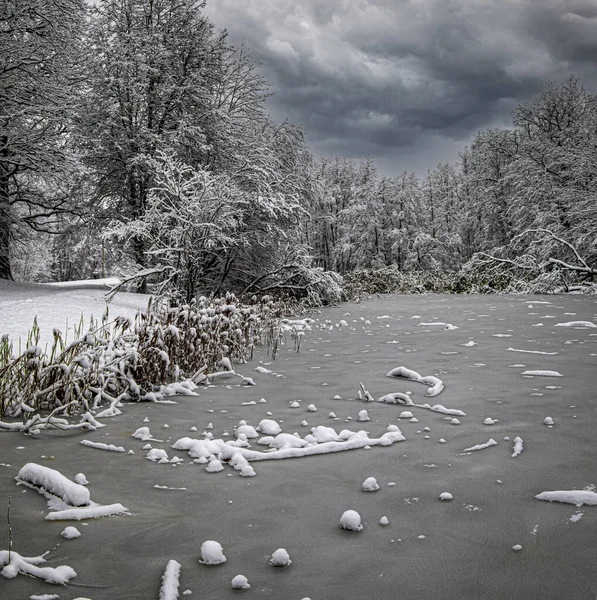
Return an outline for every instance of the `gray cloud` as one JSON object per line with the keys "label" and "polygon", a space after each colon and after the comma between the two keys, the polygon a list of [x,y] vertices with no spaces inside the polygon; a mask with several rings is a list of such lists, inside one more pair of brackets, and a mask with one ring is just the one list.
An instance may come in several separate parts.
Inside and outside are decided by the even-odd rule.
{"label": "gray cloud", "polygon": [[480,128],[508,125],[513,107],[537,94],[547,80],[560,81],[570,73],[580,74],[590,90],[597,82],[597,6],[593,0],[303,0],[211,0],[206,11],[218,27],[227,29],[234,44],[246,43],[261,63],[275,93],[269,104],[273,115],[303,124],[312,150],[319,154],[374,158],[383,172],[396,173],[408,168],[422,173],[442,161],[453,160],[458,152]]}

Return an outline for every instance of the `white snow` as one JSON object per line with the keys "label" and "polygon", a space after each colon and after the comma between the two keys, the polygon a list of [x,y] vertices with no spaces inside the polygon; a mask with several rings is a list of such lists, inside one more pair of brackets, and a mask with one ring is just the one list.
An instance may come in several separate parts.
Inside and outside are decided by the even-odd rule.
{"label": "white snow", "polygon": [[527,370],[520,374],[526,376],[535,376],[556,377],[562,377],[562,374],[556,371],[550,370]]}
{"label": "white snow", "polygon": [[314,404],[310,404],[307,409],[310,412],[317,412],[318,409],[317,408]]}
{"label": "white snow", "polygon": [[526,350],[522,349],[508,348],[507,351],[517,352],[522,353],[536,354],[545,355],[556,355],[559,353],[557,352],[548,352],[533,350]]}
{"label": "white snow", "polygon": [[146,456],[147,459],[153,462],[159,462],[163,460],[169,461],[168,455],[166,451],[162,449],[153,448],[149,450]]}
{"label": "white snow", "polygon": [[64,585],[71,579],[77,576],[76,572],[69,566],[62,565],[54,568],[48,567],[39,567],[38,565],[42,564],[46,561],[42,556],[36,557],[23,557],[12,549],[9,562],[9,551],[3,550],[0,553],[0,566],[3,567],[0,573],[4,578],[11,579],[16,577],[19,573],[41,579],[51,584]]}
{"label": "white snow", "polygon": [[597,324],[589,321],[571,321],[569,322],[558,323],[554,326],[569,327],[573,327],[592,328],[596,328]]}
{"label": "white snow", "polygon": [[231,582],[232,588],[238,590],[248,589],[251,587],[247,579],[244,575],[240,574],[234,577]]}
{"label": "white snow", "polygon": [[292,562],[288,553],[284,548],[279,548],[272,554],[270,562],[271,565],[277,567],[284,567],[289,566]]}
{"label": "white snow", "polygon": [[360,410],[358,414],[357,421],[361,422],[365,422],[370,420],[370,418],[368,415],[368,411],[366,410]]}
{"label": "white snow", "polygon": [[483,422],[484,425],[490,426],[496,424],[498,421],[498,419],[494,419],[490,417],[487,417]]}
{"label": "white snow", "polygon": [[512,457],[516,457],[516,456],[520,455],[523,449],[523,439],[518,436],[514,438],[514,443]]}
{"label": "white snow", "polygon": [[488,442],[480,444],[467,448],[463,450],[464,453],[476,451],[484,449],[493,446],[497,445],[497,442],[493,439],[489,439]]}
{"label": "white snow", "polygon": [[441,322],[422,322],[418,325],[424,327],[433,327],[435,326],[443,328],[445,330],[455,330],[459,328],[449,323]]}
{"label": "white snow", "polygon": [[170,560],[167,564],[166,568],[162,577],[162,583],[159,594],[159,600],[177,600],[179,596],[179,583],[181,567],[181,564],[174,560]]}
{"label": "white snow", "polygon": [[518,552],[522,550],[522,546],[519,544],[515,544],[517,545],[512,546],[512,550],[516,552]]}
{"label": "white snow", "polygon": [[413,413],[410,411],[402,411],[399,416],[399,418],[410,419],[414,417]]}
{"label": "white snow", "polygon": [[131,436],[142,441],[147,441],[152,440],[153,442],[153,437],[150,431],[149,427],[141,427],[136,430]]}
{"label": "white snow", "polygon": [[207,466],[205,470],[210,473],[221,472],[224,468],[222,464],[219,460],[215,459],[211,461],[210,461]]}
{"label": "white snow", "polygon": [[442,501],[449,501],[453,500],[453,496],[451,493],[447,492],[443,492],[439,495],[439,499]]}
{"label": "white snow", "polygon": [[346,510],[342,515],[340,520],[340,524],[343,529],[351,531],[361,531],[363,527],[360,514],[354,510]]}
{"label": "white snow", "polygon": [[281,427],[276,421],[268,419],[262,419],[258,425],[257,430],[265,435],[274,436],[281,432]]}
{"label": "white snow", "polygon": [[19,471],[16,477],[17,482],[23,484],[28,484],[37,488],[41,488],[51,494],[60,498],[68,504],[75,507],[86,506],[90,504],[90,493],[87,488],[72,481],[63,475],[59,471],[34,463],[26,463]]}
{"label": "white snow", "polygon": [[542,492],[534,497],[538,499],[553,502],[558,502],[572,504],[577,506],[586,505],[597,505],[597,493],[589,490],[573,490],[565,491],[550,491]]}
{"label": "white snow", "polygon": [[111,280],[102,279],[65,282],[58,284],[26,284],[0,280],[0,336],[7,334],[15,343],[19,338],[25,340],[36,316],[40,331],[40,347],[53,343],[53,328],[61,330],[68,337],[68,341],[72,340],[74,326],[78,324],[82,316],[85,323],[89,323],[90,316],[101,317],[108,306],[111,320],[119,315],[133,320],[136,313],[146,311],[149,295],[119,292],[108,305],[105,295]]}
{"label": "white snow", "polygon": [[77,521],[116,515],[123,514],[129,514],[128,509],[121,504],[118,503],[109,505],[99,505],[88,507],[67,509],[51,512],[46,515],[45,520],[77,520]]}
{"label": "white snow", "polygon": [[545,418],[543,422],[544,424],[549,426],[554,424],[554,421],[552,417],[549,416],[545,417]]}
{"label": "white snow", "polygon": [[369,478],[365,479],[361,486],[361,490],[368,492],[376,491],[380,489],[380,487],[375,477],[367,477]]}
{"label": "white snow", "polygon": [[72,539],[80,537],[81,535],[80,531],[76,528],[72,526],[69,526],[64,529],[61,533],[62,537],[66,539]]}
{"label": "white snow", "polygon": [[431,397],[436,396],[444,390],[444,383],[439,378],[432,376],[426,376],[422,377],[419,373],[403,366],[392,369],[388,372],[386,376],[406,379],[427,385],[429,388],[425,395]]}
{"label": "white snow", "polygon": [[99,442],[94,442],[85,439],[80,442],[82,445],[93,448],[108,451],[116,452],[120,453],[124,453],[125,451],[124,447],[120,446],[116,446],[111,444],[107,444]]}
{"label": "white snow", "polygon": [[206,565],[218,565],[223,563],[227,560],[223,553],[223,548],[219,542],[211,540],[206,540],[201,547],[201,558],[199,562]]}
{"label": "white snow", "polygon": [[74,478],[74,482],[80,485],[88,485],[89,483],[86,477],[83,473],[77,473]]}
{"label": "white snow", "polygon": [[389,520],[387,516],[382,516],[379,522],[380,525],[385,526],[389,525]]}
{"label": "white snow", "polygon": [[392,404],[413,405],[413,403],[409,396],[403,393],[397,392],[393,393],[387,394],[377,399],[377,402]]}

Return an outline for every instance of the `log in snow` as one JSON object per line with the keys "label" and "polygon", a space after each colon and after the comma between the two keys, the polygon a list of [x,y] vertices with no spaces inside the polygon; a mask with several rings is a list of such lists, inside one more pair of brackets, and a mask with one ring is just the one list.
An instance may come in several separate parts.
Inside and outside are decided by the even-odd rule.
{"label": "log in snow", "polygon": [[170,560],[167,565],[164,573],[162,577],[162,583],[159,595],[159,600],[177,600],[179,596],[179,581],[181,568],[181,564],[174,560]]}
{"label": "log in snow", "polygon": [[58,471],[44,466],[33,463],[28,463],[19,470],[16,479],[18,483],[32,486],[60,498],[70,505],[76,507],[87,506],[90,502],[90,493],[88,489],[83,486],[73,482]]}
{"label": "log in snow", "polygon": [[577,327],[592,328],[596,328],[597,326],[597,325],[592,322],[588,321],[572,321],[568,322],[560,323],[555,324],[555,326],[566,327]]}

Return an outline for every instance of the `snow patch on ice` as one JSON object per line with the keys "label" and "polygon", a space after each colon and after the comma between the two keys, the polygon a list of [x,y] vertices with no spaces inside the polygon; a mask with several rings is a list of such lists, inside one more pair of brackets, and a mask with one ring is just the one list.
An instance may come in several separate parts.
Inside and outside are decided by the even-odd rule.
{"label": "snow patch on ice", "polygon": [[552,502],[558,502],[572,504],[577,506],[586,505],[597,505],[597,493],[589,490],[559,490],[557,491],[549,491],[543,492],[535,496],[536,499]]}

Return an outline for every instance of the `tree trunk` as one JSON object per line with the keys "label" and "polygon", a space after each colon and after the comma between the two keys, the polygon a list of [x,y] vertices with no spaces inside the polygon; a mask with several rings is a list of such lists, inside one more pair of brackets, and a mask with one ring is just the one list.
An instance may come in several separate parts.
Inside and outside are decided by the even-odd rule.
{"label": "tree trunk", "polygon": [[9,195],[9,175],[5,166],[0,161],[0,279],[13,279],[10,266],[10,251],[11,225]]}

